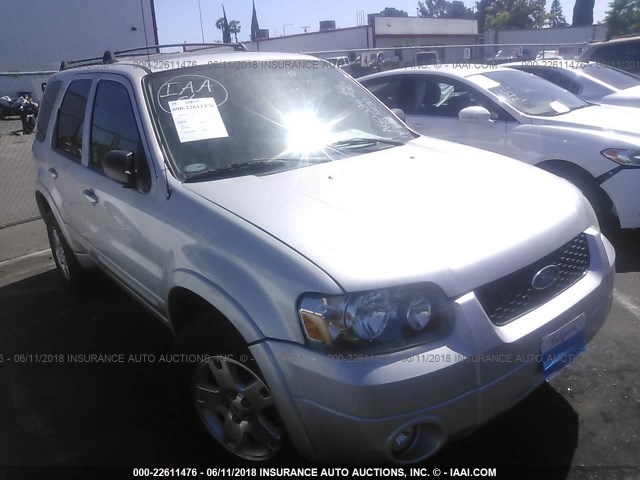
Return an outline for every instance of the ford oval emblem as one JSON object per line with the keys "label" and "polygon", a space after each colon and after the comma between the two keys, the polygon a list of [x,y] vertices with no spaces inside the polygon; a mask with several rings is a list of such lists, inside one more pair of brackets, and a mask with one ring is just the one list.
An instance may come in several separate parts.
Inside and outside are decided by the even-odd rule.
{"label": "ford oval emblem", "polygon": [[560,269],[555,265],[548,265],[540,270],[533,276],[531,284],[533,288],[539,290],[543,290],[550,287],[554,284],[558,277],[560,273]]}

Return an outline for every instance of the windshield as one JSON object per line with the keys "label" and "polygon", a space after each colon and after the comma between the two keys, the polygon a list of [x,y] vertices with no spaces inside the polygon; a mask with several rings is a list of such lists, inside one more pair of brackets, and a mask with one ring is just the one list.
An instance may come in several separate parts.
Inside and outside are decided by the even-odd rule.
{"label": "windshield", "polygon": [[515,70],[490,72],[468,76],[470,81],[494,94],[502,102],[525,114],[539,116],[556,116],[590,105],[562,88],[546,80],[531,74]]}
{"label": "windshield", "polygon": [[590,63],[580,67],[580,68],[584,73],[617,89],[625,89],[640,85],[640,77],[630,73],[602,64]]}
{"label": "windshield", "polygon": [[415,137],[379,101],[339,69],[326,62],[304,59],[300,60],[249,61],[232,62],[154,73],[147,78],[161,140],[175,169],[188,180],[196,176],[207,179],[216,177],[207,174],[213,172],[234,172],[233,176],[261,173],[300,167],[403,144]]}

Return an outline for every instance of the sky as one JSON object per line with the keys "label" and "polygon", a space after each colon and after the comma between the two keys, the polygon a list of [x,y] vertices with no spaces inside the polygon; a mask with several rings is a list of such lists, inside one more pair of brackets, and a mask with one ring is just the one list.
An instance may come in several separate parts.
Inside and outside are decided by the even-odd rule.
{"label": "sky", "polygon": [[[388,6],[407,11],[412,16],[416,16],[417,0],[255,0],[260,28],[269,28],[271,37],[283,35],[283,30],[287,35],[303,33],[303,26],[309,26],[308,32],[318,31],[319,20],[335,20],[338,28],[352,27],[358,24],[358,12],[364,12],[365,20],[367,14],[379,12]],[[215,21],[222,16],[222,2],[218,0],[154,0],[160,43],[202,42],[202,32],[200,26],[199,3],[202,14],[202,19],[205,42],[221,41],[222,37],[221,31],[215,28]],[[228,20],[239,20],[242,30],[237,38],[241,41],[249,40],[252,8],[252,0],[227,0],[225,7]],[[610,0],[595,0],[594,17],[595,22],[603,20]],[[561,0],[564,15],[570,23],[575,0]],[[474,0],[464,0],[465,4],[470,7],[476,4]],[[548,12],[552,0],[547,0],[546,8]]]}

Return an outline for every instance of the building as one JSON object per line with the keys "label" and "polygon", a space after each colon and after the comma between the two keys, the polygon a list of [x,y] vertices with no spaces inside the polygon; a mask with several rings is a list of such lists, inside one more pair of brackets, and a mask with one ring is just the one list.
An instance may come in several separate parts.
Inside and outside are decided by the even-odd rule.
{"label": "building", "polygon": [[[397,49],[396,53],[402,65],[414,64],[417,49],[405,47],[432,46],[475,45],[479,42],[477,21],[473,20],[406,17],[383,17],[373,14],[368,16],[368,25],[314,32],[260,40],[249,44],[249,48],[260,51],[301,52],[316,53],[321,57],[325,57],[348,54],[353,57],[361,50],[380,49]],[[464,47],[442,49],[440,56],[441,61],[456,61],[464,58]]]}
{"label": "building", "polygon": [[158,44],[157,30],[153,0],[66,0],[62,1],[42,0],[3,0],[2,25],[0,32],[0,95],[16,96],[19,91],[30,91],[37,100],[41,95],[41,84],[52,73],[58,70],[62,60],[72,60],[101,56],[105,50],[118,50]]}

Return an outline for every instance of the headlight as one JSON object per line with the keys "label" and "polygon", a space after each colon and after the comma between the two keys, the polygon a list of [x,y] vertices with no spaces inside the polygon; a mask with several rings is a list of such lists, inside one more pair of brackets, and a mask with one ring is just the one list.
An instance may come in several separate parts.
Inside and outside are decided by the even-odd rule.
{"label": "headlight", "polygon": [[374,352],[391,351],[425,343],[444,337],[451,331],[452,317],[449,301],[441,290],[433,284],[417,284],[407,286],[363,292],[342,296],[329,297],[318,294],[307,294],[302,296],[299,303],[299,316],[306,338],[311,344],[335,349],[356,348]]}
{"label": "headlight", "polygon": [[640,151],[625,150],[621,149],[610,148],[605,150],[601,152],[605,157],[623,166],[640,167]]}

